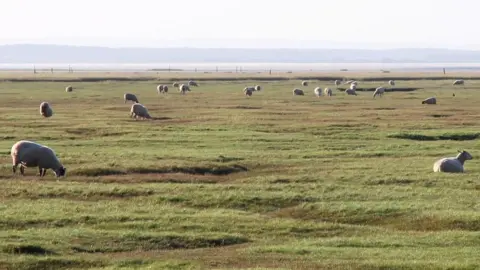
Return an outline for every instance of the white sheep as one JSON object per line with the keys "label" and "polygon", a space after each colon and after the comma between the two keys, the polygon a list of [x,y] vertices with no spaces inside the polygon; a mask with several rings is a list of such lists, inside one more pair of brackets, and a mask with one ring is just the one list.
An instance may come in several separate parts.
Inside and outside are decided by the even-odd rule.
{"label": "white sheep", "polygon": [[195,81],[191,80],[188,82],[189,87],[190,86],[194,86],[198,87],[198,85]]}
{"label": "white sheep", "polygon": [[356,89],[348,88],[350,89],[346,89],[345,92],[347,95],[353,95],[357,96]]}
{"label": "white sheep", "polygon": [[134,103],[136,104],[132,104],[130,112],[130,117],[135,118],[133,119],[137,120],[137,118],[149,119],[153,118],[149,115],[148,109],[143,105],[139,103]]}
{"label": "white sheep", "polygon": [[187,91],[191,91],[190,87],[189,86],[185,84],[181,84],[179,87],[179,92],[184,95]]}
{"label": "white sheep", "polygon": [[301,85],[302,83],[302,86],[308,86],[308,82],[306,81],[302,81]]}
{"label": "white sheep", "polygon": [[429,98],[428,98],[422,101],[422,104],[436,104],[436,99],[435,97],[431,97]]}
{"label": "white sheep", "polygon": [[260,85],[255,85],[254,88],[255,91],[261,91],[261,89],[262,89]]}
{"label": "white sheep", "polygon": [[457,173],[463,173],[464,171],[464,164],[466,160],[471,160],[474,158],[466,151],[462,151],[458,150],[459,154],[455,157],[449,157],[440,159],[435,162],[433,166],[433,171],[436,172]]}
{"label": "white sheep", "polygon": [[316,87],[314,90],[314,94],[318,97],[322,96],[322,91],[321,87]]}
{"label": "white sheep", "polygon": [[129,93],[125,93],[124,96],[124,103],[126,103],[128,101],[133,101],[135,103],[139,103],[138,99],[137,98],[134,94]]}
{"label": "white sheep", "polygon": [[174,82],[172,85],[172,87],[176,88],[179,87],[179,83],[178,82]]}
{"label": "white sheep", "polygon": [[300,89],[297,89],[297,88],[293,90],[293,94],[294,96],[297,95],[302,95],[303,96],[304,95],[304,91]]}
{"label": "white sheep", "polygon": [[393,80],[389,80],[389,82],[388,82],[390,86],[393,86],[391,87],[395,86],[395,81]]}
{"label": "white sheep", "polygon": [[356,88],[358,83],[355,81],[350,84],[350,88],[354,88],[354,86],[356,90]]}
{"label": "white sheep", "polygon": [[351,84],[355,82],[355,80],[349,80],[345,82],[343,83],[345,84]]}
{"label": "white sheep", "polygon": [[332,96],[332,89],[330,88],[325,88],[324,91],[325,95],[328,96]]}
{"label": "white sheep", "polygon": [[386,89],[384,88],[386,87],[380,87],[376,88],[376,89],[373,94],[373,98],[375,98],[377,95],[382,97]]}
{"label": "white sheep", "polygon": [[12,171],[15,175],[17,166],[20,164],[20,171],[21,175],[25,175],[23,170],[27,167],[39,167],[39,176],[42,177],[45,175],[47,169],[51,169],[55,172],[56,177],[65,176],[66,169],[59,160],[56,155],[54,151],[50,148],[44,145],[39,144],[35,142],[24,140],[22,140],[15,143],[12,147],[10,152],[12,159]]}
{"label": "white sheep", "polygon": [[255,92],[254,88],[250,87],[245,87],[244,90],[243,90],[246,96],[252,96],[253,92],[254,90]]}
{"label": "white sheep", "polygon": [[73,91],[73,87],[71,86],[67,86],[65,90],[67,91],[65,92],[72,92]]}
{"label": "white sheep", "polygon": [[42,102],[40,105],[40,113],[43,117],[47,118],[52,116],[53,115],[53,111],[49,103],[47,102]]}

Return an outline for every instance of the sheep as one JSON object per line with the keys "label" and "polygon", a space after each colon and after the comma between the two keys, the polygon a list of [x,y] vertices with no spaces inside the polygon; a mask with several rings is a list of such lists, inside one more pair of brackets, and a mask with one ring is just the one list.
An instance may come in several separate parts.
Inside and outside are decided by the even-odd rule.
{"label": "sheep", "polygon": [[354,86],[356,87],[358,83],[355,81],[354,81],[349,85]]}
{"label": "sheep", "polygon": [[460,79],[461,80],[455,80],[453,83],[453,85],[464,85],[464,80]]}
{"label": "sheep", "polygon": [[157,86],[157,90],[158,94],[165,93],[169,92],[168,91],[168,86],[166,85],[161,85],[161,84]]}
{"label": "sheep", "polygon": [[332,96],[332,89],[328,88],[325,88],[324,91],[325,95],[328,96]]}
{"label": "sheep", "polygon": [[422,101],[422,104],[436,104],[436,99],[435,97],[431,97],[429,98],[428,98]]}
{"label": "sheep", "polygon": [[341,82],[339,80],[335,80],[334,85],[335,83],[336,88],[338,88],[338,86],[339,86]]}
{"label": "sheep", "polygon": [[322,96],[322,89],[320,87],[316,87],[314,90],[314,94],[318,97]]}
{"label": "sheep", "polygon": [[302,95],[303,96],[304,94],[303,90],[299,89],[297,89],[297,88],[293,90],[293,94],[294,96],[298,95]]}
{"label": "sheep", "polygon": [[395,87],[395,81],[393,80],[389,80],[388,84],[393,87],[394,85]]}
{"label": "sheep", "polygon": [[179,83],[178,82],[174,82],[172,85],[172,87],[176,88],[179,87]]}
{"label": "sheep", "polygon": [[72,92],[73,91],[73,87],[71,86],[67,86],[65,90],[67,91],[65,92]]}
{"label": "sheep", "polygon": [[124,96],[124,103],[126,103],[128,99],[128,101],[133,101],[135,103],[139,103],[138,99],[137,98],[134,94],[129,93],[125,93]]}
{"label": "sheep", "polygon": [[356,89],[348,88],[350,89],[346,89],[345,92],[347,95],[353,95],[357,96],[357,94],[355,90]]}
{"label": "sheep", "polygon": [[167,85],[163,85],[163,93],[166,93],[164,94],[168,93],[169,88],[168,87]]}
{"label": "sheep", "polygon": [[151,119],[153,118],[149,115],[148,109],[143,105],[139,103],[134,103],[136,104],[132,104],[130,112],[130,117],[134,118],[136,120],[138,119],[136,118]]}
{"label": "sheep", "polygon": [[255,85],[254,88],[255,91],[261,91],[261,89],[262,89],[260,85]]}
{"label": "sheep", "polygon": [[40,105],[40,113],[43,117],[47,118],[52,116],[53,115],[53,111],[49,103],[47,102],[42,102]]}
{"label": "sheep", "polygon": [[255,92],[254,88],[250,87],[245,87],[244,90],[245,95],[248,96],[252,96],[253,92],[254,90]]}
{"label": "sheep", "polygon": [[386,89],[384,88],[386,87],[380,87],[376,88],[376,89],[373,94],[373,98],[375,98],[377,95],[382,97]]}
{"label": "sheep", "polygon": [[463,173],[464,171],[464,164],[466,160],[472,160],[473,158],[468,152],[464,150],[462,151],[458,150],[459,154],[455,157],[449,157],[440,159],[435,162],[433,166],[433,171],[435,172],[456,173]]}
{"label": "sheep", "polygon": [[184,84],[181,84],[179,87],[179,92],[184,95],[187,91],[191,91],[188,85]]}
{"label": "sheep", "polygon": [[346,84],[351,84],[356,81],[354,80],[349,80],[343,83]]}
{"label": "sheep", "polygon": [[65,176],[66,169],[59,160],[53,150],[47,146],[35,142],[24,140],[22,140],[15,143],[12,147],[10,152],[12,159],[12,171],[14,175],[18,166],[20,163],[20,172],[23,177],[25,175],[23,170],[27,167],[39,167],[39,176],[41,177],[45,176],[47,169],[52,169],[57,177]]}
{"label": "sheep", "polygon": [[194,86],[198,87],[198,85],[195,81],[191,80],[188,82],[189,87],[190,86]]}
{"label": "sheep", "polygon": [[301,85],[302,83],[302,86],[308,86],[308,82],[306,81],[302,81]]}

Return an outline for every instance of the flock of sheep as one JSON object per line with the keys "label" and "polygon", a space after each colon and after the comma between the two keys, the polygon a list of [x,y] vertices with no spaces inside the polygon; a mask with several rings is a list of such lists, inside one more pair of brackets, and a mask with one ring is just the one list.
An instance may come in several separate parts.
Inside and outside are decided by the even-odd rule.
{"label": "flock of sheep", "polygon": [[[39,177],[44,177],[47,169],[52,169],[57,177],[65,176],[66,169],[59,160],[54,151],[49,147],[35,142],[22,140],[15,143],[12,147],[10,152],[12,159],[12,171],[14,175],[18,166],[20,165],[20,172],[23,176],[25,167],[39,167]],[[460,153],[455,157],[449,157],[440,159],[435,162],[433,166],[433,172],[464,173],[464,161],[474,159],[467,151],[457,151]],[[129,93],[125,93],[124,98],[124,104],[128,101],[134,102],[130,111],[130,117],[137,118],[151,119],[148,109],[140,103],[137,97],[133,94]],[[186,84],[173,83],[173,87],[177,87],[181,94],[185,94],[190,91],[190,86],[199,86],[196,82],[191,80]],[[53,110],[48,102],[42,102],[40,105],[40,114],[47,118],[53,116]],[[357,82],[352,80],[344,82],[344,84],[350,84],[349,88],[344,91],[348,95],[356,95]],[[245,87],[244,90],[245,95],[252,96],[253,92],[262,90],[262,86],[256,85],[252,87]],[[164,94],[168,93],[168,85],[157,85],[158,94]],[[385,87],[378,87],[374,92],[373,97],[382,96],[385,91]],[[432,97],[424,100],[421,104],[436,104],[436,98]],[[314,89],[314,94],[319,98],[322,94],[322,90],[319,86]],[[332,96],[332,88],[324,88],[323,93],[327,96]],[[293,95],[304,95],[303,90],[296,88],[293,91]],[[456,80],[452,85],[464,85],[464,80]],[[66,86],[66,92],[73,92],[73,86]],[[337,88],[342,83],[337,79],[334,84]],[[396,83],[391,79],[388,84],[393,87]],[[302,81],[302,86],[308,86],[308,81]]]}

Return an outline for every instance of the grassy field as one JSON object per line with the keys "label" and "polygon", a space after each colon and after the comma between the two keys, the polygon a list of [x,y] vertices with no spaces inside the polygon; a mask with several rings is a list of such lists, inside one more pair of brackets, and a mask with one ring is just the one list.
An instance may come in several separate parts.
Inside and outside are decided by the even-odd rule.
{"label": "grassy field", "polygon": [[[157,95],[156,84],[171,81],[168,77],[147,81],[125,81],[73,82],[74,92],[65,93],[66,82],[57,82],[45,75],[44,82],[0,82],[0,142],[2,187],[0,191],[0,269],[443,269],[480,269],[480,163],[478,154],[480,131],[480,81],[468,80],[465,87],[451,87],[452,80],[397,80],[397,87],[422,87],[414,92],[391,92],[373,100],[371,92],[360,92],[358,96],[349,96],[334,90],[334,96],[317,98],[312,94],[315,86],[332,86],[332,81],[313,81],[309,87],[302,87],[299,80],[261,81],[264,90],[248,98],[243,95],[242,89],[259,81],[216,81],[209,76],[184,97],[171,88],[168,95]],[[9,149],[20,139],[29,139],[52,147],[67,169],[67,177],[56,179],[50,170],[42,180],[36,177],[37,169],[26,169],[27,177],[12,176]],[[446,156],[455,156],[459,148],[469,151],[475,159],[466,162],[466,174],[441,174],[432,172],[433,161]],[[124,92],[134,93],[149,110],[154,120],[136,121],[129,118],[130,104],[123,104]],[[43,100],[51,103],[54,113],[53,117],[46,119],[39,116],[38,107]],[[386,81],[359,81],[359,87],[386,86]],[[421,99],[437,96],[438,105],[421,105]],[[293,87],[305,89],[306,96],[292,96]],[[0,76],[15,78],[15,73]]]}

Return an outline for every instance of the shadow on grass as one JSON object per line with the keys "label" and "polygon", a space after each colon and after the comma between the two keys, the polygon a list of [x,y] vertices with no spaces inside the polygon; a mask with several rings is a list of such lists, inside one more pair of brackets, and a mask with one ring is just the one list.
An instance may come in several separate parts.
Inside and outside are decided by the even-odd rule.
{"label": "shadow on grass", "polygon": [[408,133],[398,133],[400,134],[395,134],[387,135],[388,138],[406,139],[410,140],[423,141],[429,141],[448,140],[461,141],[474,140],[480,137],[480,133],[455,133],[439,135],[427,135]]}
{"label": "shadow on grass", "polygon": [[153,168],[137,167],[124,169],[98,168],[91,168],[79,169],[72,172],[72,175],[92,177],[115,175],[138,174],[158,174],[177,173],[181,173],[197,175],[227,175],[245,171],[249,171],[246,167],[238,165],[234,165],[232,166],[223,166],[201,167],[177,167],[157,168]]}
{"label": "shadow on grass", "polygon": [[53,255],[56,253],[55,252],[45,249],[44,248],[40,246],[30,245],[8,245],[2,248],[2,252],[5,253],[19,255]]}

